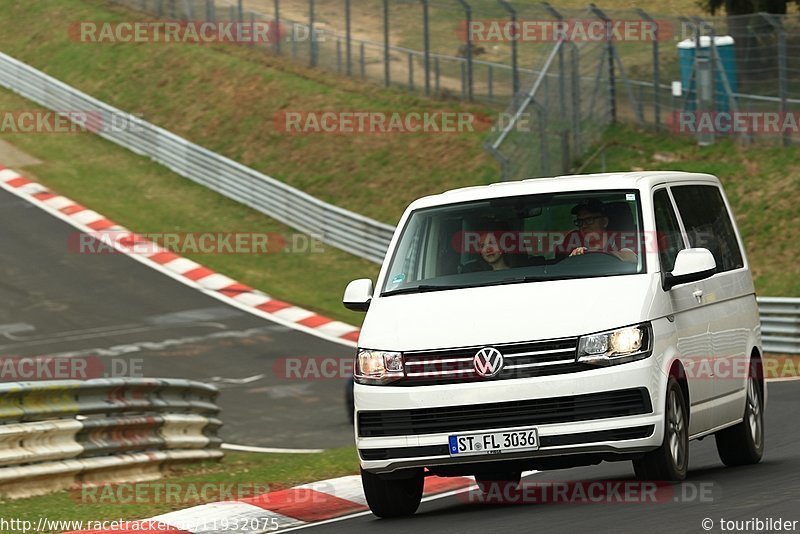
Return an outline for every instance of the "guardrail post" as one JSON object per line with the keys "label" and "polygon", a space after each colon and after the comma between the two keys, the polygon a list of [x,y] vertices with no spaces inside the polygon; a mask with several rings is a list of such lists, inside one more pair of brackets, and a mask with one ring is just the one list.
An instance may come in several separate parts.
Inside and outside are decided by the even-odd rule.
{"label": "guardrail post", "polygon": [[[273,46],[274,44],[274,52],[279,55],[281,54],[281,41],[283,37],[282,33],[280,13],[280,0],[274,0],[274,14],[275,36]],[[293,40],[295,36],[291,36]]]}
{"label": "guardrail post", "polygon": [[472,13],[471,7],[466,0],[457,0],[464,10],[466,21],[466,100],[473,101],[473,58],[471,29]]}
{"label": "guardrail post", "polygon": [[429,0],[420,0],[423,8],[423,29],[424,51],[425,84],[425,94],[430,96],[430,46],[429,23]]}
{"label": "guardrail post", "polygon": [[352,67],[351,44],[351,0],[345,0],[345,18],[346,40],[345,47],[346,45],[346,72],[348,76],[352,76]]}
{"label": "guardrail post", "polygon": [[517,17],[517,13],[516,11],[507,0],[498,0],[499,4],[509,13],[512,30],[511,49],[512,73],[512,102],[520,90],[520,82],[519,77],[518,64]]}
{"label": "guardrail post", "polygon": [[390,25],[389,4],[389,0],[383,0],[383,15],[384,37],[384,82],[386,87],[389,87],[391,82],[390,65],[390,56],[389,49],[390,45],[389,38]]}

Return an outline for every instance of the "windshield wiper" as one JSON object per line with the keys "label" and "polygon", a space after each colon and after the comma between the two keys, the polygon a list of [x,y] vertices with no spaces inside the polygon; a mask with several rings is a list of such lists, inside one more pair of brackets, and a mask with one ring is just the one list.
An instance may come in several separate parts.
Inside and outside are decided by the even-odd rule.
{"label": "windshield wiper", "polygon": [[461,289],[475,286],[467,285],[420,285],[418,286],[408,287],[382,293],[382,296],[389,296],[399,294],[417,293],[453,289]]}

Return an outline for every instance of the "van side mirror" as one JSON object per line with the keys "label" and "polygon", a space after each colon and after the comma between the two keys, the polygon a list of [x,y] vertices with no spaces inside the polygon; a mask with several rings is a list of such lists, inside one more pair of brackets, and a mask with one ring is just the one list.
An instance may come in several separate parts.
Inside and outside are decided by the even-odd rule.
{"label": "van side mirror", "polygon": [[367,311],[369,307],[373,294],[373,284],[371,279],[358,279],[350,282],[345,289],[343,300],[343,305],[348,309],[355,311]]}
{"label": "van side mirror", "polygon": [[678,285],[702,280],[713,276],[716,272],[716,263],[712,253],[708,249],[702,248],[690,248],[679,251],[672,271],[663,275],[662,282],[662,286],[665,291],[669,290]]}

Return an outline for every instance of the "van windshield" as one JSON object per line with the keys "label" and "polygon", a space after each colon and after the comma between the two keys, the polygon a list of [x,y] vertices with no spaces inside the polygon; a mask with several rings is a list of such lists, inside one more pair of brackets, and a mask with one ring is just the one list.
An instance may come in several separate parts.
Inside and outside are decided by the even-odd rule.
{"label": "van windshield", "polygon": [[502,284],[635,274],[644,272],[644,239],[638,191],[595,191],[558,193],[497,198],[421,209],[412,213],[405,226],[395,250],[381,294],[386,295]]}

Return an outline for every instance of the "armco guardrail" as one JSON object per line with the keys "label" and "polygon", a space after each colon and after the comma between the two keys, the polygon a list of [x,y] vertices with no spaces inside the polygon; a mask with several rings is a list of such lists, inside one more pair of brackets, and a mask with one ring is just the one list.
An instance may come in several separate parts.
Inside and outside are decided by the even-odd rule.
{"label": "armco guardrail", "polygon": [[309,234],[334,247],[378,263],[383,259],[393,232],[393,227],[324,202],[279,181],[188,141],[168,131],[106,104],[10,56],[0,53],[0,85],[51,110],[73,117],[78,111],[86,114],[88,123],[103,126],[122,118],[129,124],[135,124],[136,128],[98,128],[96,134],[138,154],[147,156],[178,174],[263,213],[295,229]]}
{"label": "armco guardrail", "polygon": [[222,423],[215,416],[220,411],[215,402],[218,392],[215,387],[194,381],[178,379],[98,379],[85,381],[67,380],[0,384],[0,496],[14,498],[37,495],[68,488],[77,482],[116,482],[159,478],[163,465],[178,462],[217,459],[223,457],[217,432]]}
{"label": "armco guardrail", "polygon": [[758,299],[760,313],[762,336],[762,340],[765,352],[793,354],[800,354],[800,298],[760,297]]}

